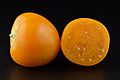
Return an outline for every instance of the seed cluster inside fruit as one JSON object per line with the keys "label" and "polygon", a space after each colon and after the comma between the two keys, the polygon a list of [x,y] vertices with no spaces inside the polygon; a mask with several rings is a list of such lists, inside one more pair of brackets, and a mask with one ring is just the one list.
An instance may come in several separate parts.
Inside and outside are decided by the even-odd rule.
{"label": "seed cluster inside fruit", "polygon": [[78,64],[86,66],[94,65],[98,63],[102,60],[103,60],[107,53],[109,45],[109,36],[107,31],[104,26],[105,25],[103,25],[97,21],[90,19],[84,18],[86,19],[82,18],[84,19],[78,19],[73,21],[68,24],[63,32],[61,43],[61,45],[64,55],[71,61]]}

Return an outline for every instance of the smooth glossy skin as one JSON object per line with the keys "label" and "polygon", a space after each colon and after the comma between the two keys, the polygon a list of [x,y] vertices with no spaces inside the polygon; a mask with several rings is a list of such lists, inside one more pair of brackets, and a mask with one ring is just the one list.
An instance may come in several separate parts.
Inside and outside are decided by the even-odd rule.
{"label": "smooth glossy skin", "polygon": [[61,42],[61,46],[63,53],[67,59],[76,64],[84,66],[90,66],[95,65],[102,61],[104,59],[108,52],[109,47],[110,39],[108,31],[105,26],[101,23],[95,20],[87,18],[78,18],[80,19],[76,19],[70,22],[65,28],[62,35]]}
{"label": "smooth glossy skin", "polygon": [[24,13],[18,16],[15,21],[12,28],[10,36],[10,46],[11,44],[10,52],[12,59],[17,63],[23,66],[28,67],[32,67],[41,66],[46,64],[53,60],[56,56],[59,50],[60,46],[60,40],[59,35],[57,31],[52,23],[42,16],[35,13],[28,12],[30,13]]}

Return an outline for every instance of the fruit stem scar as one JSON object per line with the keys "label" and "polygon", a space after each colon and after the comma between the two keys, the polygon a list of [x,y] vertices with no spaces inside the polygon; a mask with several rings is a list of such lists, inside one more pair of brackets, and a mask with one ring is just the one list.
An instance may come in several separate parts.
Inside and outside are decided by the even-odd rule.
{"label": "fruit stem scar", "polygon": [[14,38],[15,36],[15,31],[11,32],[9,36],[11,37],[9,38]]}
{"label": "fruit stem scar", "polygon": [[9,36],[10,36],[10,39],[12,39],[11,45],[12,47],[15,41],[15,39],[16,33],[14,29]]}
{"label": "fruit stem scar", "polygon": [[12,47],[15,42],[15,38],[17,33],[19,29],[19,27],[24,20],[22,20],[22,22],[21,20],[17,26],[16,25],[14,29],[12,29],[12,30],[9,36],[11,37],[9,38],[13,40],[11,40],[11,45]]}

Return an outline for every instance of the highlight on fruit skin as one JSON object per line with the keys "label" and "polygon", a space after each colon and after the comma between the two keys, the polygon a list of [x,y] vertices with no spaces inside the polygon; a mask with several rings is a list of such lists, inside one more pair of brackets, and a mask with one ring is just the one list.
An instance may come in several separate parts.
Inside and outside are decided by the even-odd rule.
{"label": "highlight on fruit skin", "polygon": [[12,58],[17,64],[27,67],[34,67],[41,66],[47,64],[53,60],[56,56],[57,55],[60,48],[60,40],[59,35],[54,25],[48,20],[44,17],[38,14],[30,12],[29,12],[21,14],[17,17],[13,25],[10,36],[10,54]]}
{"label": "highlight on fruit skin", "polygon": [[109,49],[110,39],[109,33],[107,29],[103,24],[96,20],[88,18],[78,18],[80,19],[76,19],[67,24],[62,34],[61,42],[61,46],[64,56],[70,61],[76,64],[83,66],[91,66],[95,65],[99,63],[104,59],[107,54]]}

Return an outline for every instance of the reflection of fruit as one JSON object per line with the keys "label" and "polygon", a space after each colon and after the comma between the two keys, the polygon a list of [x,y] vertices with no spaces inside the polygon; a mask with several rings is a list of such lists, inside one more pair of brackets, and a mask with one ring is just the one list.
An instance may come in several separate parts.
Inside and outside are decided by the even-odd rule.
{"label": "reflection of fruit", "polygon": [[13,25],[10,36],[10,44],[11,46],[10,51],[12,59],[17,63],[24,66],[29,67],[39,66],[44,65],[48,63],[55,58],[60,47],[60,40],[59,35],[57,31],[50,21],[49,21],[45,18],[40,15],[33,13],[24,13],[19,16],[18,16]]}
{"label": "reflection of fruit", "polygon": [[79,65],[87,66],[91,66],[96,64],[102,61],[105,57],[108,51],[109,47],[110,39],[109,34],[107,30],[104,25],[97,21],[92,19],[86,18],[81,18],[74,20],[67,25],[64,30],[62,35],[61,42],[61,47],[64,54],[70,61]]}

